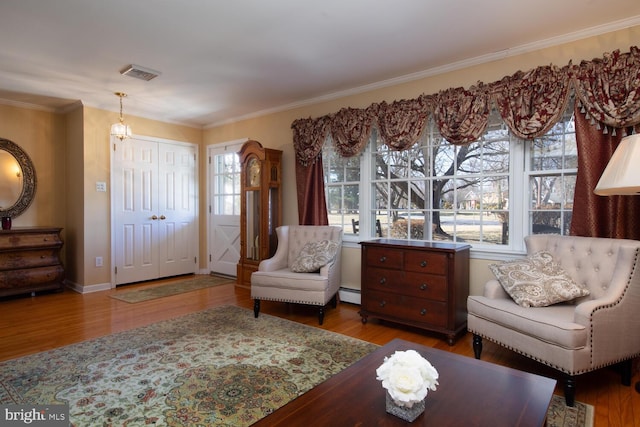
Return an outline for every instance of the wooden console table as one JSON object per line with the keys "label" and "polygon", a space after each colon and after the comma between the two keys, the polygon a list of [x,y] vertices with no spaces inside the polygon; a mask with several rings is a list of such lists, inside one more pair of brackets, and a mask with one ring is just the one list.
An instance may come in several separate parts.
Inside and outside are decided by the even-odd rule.
{"label": "wooden console table", "polygon": [[445,334],[449,344],[453,345],[458,335],[466,332],[467,320],[466,304],[469,291],[469,259],[470,245],[449,243],[409,241],[389,239],[379,239],[360,243],[362,252],[361,271],[361,311],[362,322],[366,323],[369,316],[387,320]]}
{"label": "wooden console table", "polygon": [[4,296],[48,290],[63,290],[65,273],[60,258],[60,251],[63,245],[60,235],[62,228],[34,227],[26,227],[7,230],[0,230],[0,297]]}

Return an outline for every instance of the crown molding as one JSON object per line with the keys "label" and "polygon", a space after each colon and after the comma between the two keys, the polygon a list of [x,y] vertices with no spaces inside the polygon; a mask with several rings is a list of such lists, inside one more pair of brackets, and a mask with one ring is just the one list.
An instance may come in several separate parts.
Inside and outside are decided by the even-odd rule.
{"label": "crown molding", "polygon": [[494,61],[572,42],[640,25],[640,16],[634,16],[625,19],[558,36],[479,56],[467,59],[382,81],[320,96],[268,109],[205,125],[203,129],[208,129],[245,120],[251,119],[266,115],[294,109],[334,100],[392,86],[410,82]]}

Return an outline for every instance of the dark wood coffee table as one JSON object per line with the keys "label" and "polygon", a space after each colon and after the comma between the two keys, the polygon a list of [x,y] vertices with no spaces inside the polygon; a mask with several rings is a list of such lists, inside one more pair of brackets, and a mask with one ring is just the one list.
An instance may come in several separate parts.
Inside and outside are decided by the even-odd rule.
{"label": "dark wood coffee table", "polygon": [[376,380],[376,370],[382,363],[384,358],[399,350],[415,349],[433,364],[440,376],[438,390],[429,393],[426,399],[426,410],[410,425],[423,426],[543,426],[550,401],[556,384],[555,380],[409,342],[397,339],[383,346],[346,369],[259,421],[253,426],[393,426],[408,425],[405,421],[385,412],[385,392],[380,381]]}

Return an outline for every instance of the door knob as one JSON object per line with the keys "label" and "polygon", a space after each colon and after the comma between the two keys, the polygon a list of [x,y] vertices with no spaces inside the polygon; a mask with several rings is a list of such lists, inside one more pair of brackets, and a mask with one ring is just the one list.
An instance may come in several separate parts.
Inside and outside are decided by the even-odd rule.
{"label": "door knob", "polygon": [[160,220],[164,220],[167,218],[163,215],[161,215],[160,218]]}
{"label": "door knob", "polygon": [[153,220],[157,220],[159,218],[155,215],[154,215],[150,218]]}

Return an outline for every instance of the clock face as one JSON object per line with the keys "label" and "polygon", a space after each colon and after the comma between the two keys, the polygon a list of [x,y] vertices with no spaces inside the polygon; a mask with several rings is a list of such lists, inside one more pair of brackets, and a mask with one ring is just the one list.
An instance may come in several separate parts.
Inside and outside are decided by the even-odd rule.
{"label": "clock face", "polygon": [[255,187],[260,185],[260,181],[261,165],[259,159],[254,158],[249,161],[248,168],[248,176],[249,186]]}

